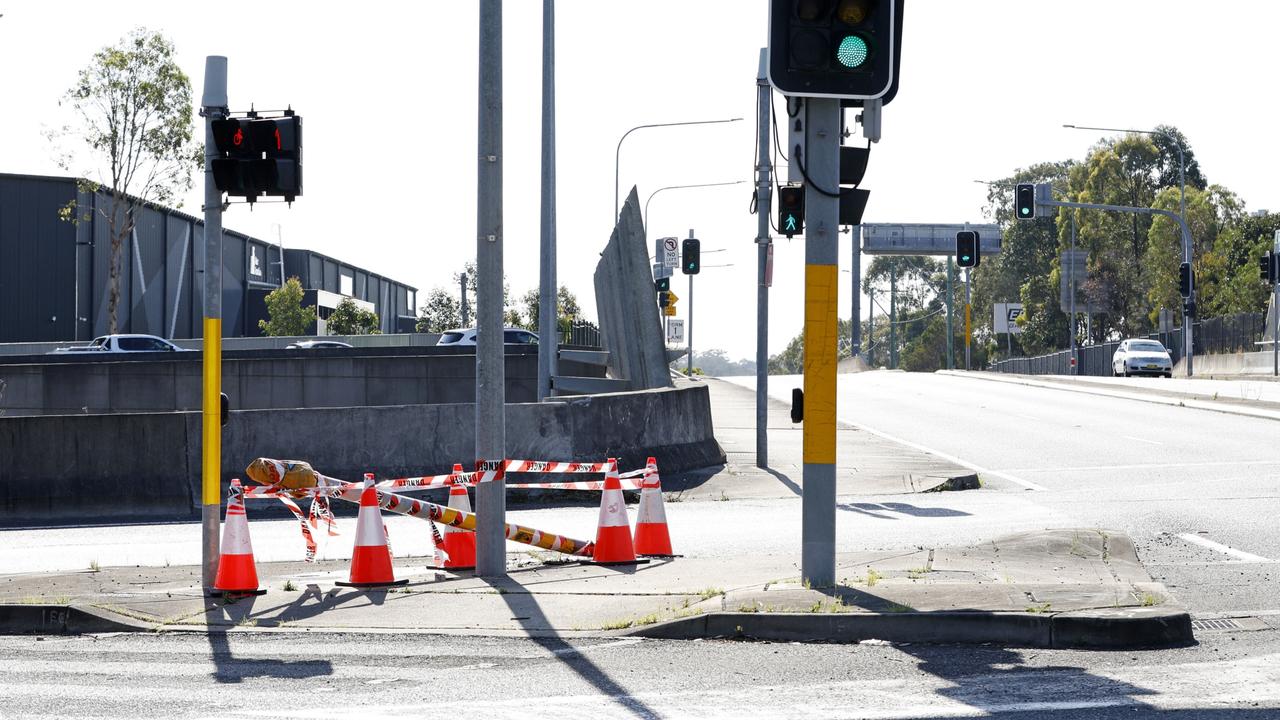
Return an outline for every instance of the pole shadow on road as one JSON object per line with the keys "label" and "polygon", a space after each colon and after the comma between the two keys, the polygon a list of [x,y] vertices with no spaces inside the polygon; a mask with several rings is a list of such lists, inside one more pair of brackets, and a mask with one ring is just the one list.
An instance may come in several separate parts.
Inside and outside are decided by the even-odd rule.
{"label": "pole shadow on road", "polygon": [[270,658],[235,658],[228,635],[229,627],[251,622],[256,596],[225,603],[220,603],[205,614],[208,624],[207,637],[210,647],[210,657],[215,666],[213,677],[216,682],[233,684],[242,682],[246,678],[263,677],[289,679],[300,679],[334,674],[331,660],[323,659],[293,661]]}
{"label": "pole shadow on road", "polygon": [[[542,647],[594,687],[603,695],[613,700],[637,718],[655,720],[662,717],[658,712],[633,696],[631,691],[619,684],[605,671],[589,659],[577,648],[558,635],[538,603],[536,597],[525,589],[524,585],[508,577],[496,578],[483,578],[504,600],[512,614],[529,636],[530,641]],[[620,572],[635,572],[637,566],[619,566],[611,568]]]}

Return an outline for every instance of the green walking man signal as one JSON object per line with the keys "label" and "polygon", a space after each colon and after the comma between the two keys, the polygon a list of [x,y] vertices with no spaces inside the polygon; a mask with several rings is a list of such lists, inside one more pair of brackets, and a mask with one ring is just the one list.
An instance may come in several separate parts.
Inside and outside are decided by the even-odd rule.
{"label": "green walking man signal", "polygon": [[804,231],[805,198],[803,185],[787,185],[779,188],[778,202],[779,226],[781,232],[789,238]]}

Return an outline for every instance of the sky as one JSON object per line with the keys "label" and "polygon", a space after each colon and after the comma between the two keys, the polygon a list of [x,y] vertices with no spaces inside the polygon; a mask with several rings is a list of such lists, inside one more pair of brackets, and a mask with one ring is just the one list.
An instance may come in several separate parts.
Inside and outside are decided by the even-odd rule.
{"label": "sky", "polygon": [[[475,255],[478,2],[364,0],[361,4],[293,0],[239,5],[148,1],[0,0],[0,172],[63,175],[43,131],[65,120],[57,102],[94,53],[140,26],[172,39],[198,104],[206,55],[228,56],[228,95],[234,111],[291,106],[304,117],[304,195],[292,205],[231,206],[224,227],[333,256],[419,288],[420,301],[433,286],[452,287],[452,275]],[[1274,126],[1280,100],[1272,88],[1280,4],[1241,0],[1078,0],[1074,2],[907,0],[899,94],[884,111],[882,141],[873,148],[863,187],[872,191],[863,222],[982,223],[986,181],[1035,163],[1082,157],[1105,133],[1064,129],[1063,124],[1143,129],[1170,123],[1184,132],[1207,178],[1236,192],[1251,210],[1280,208],[1274,173],[1280,150]],[[756,218],[750,211],[755,146],[756,78],[760,48],[767,44],[767,2],[763,0],[556,0],[558,275],[594,316],[594,267],[613,227],[615,148],[628,129],[644,124],[739,118],[742,122],[636,130],[624,141],[617,168],[623,197],[633,185],[648,210],[650,237],[687,236],[691,229],[702,242],[704,270],[695,280],[694,351],[721,348],[734,358],[755,358]],[[542,1],[508,0],[503,6],[503,221],[507,280],[515,296],[537,286],[540,204]],[[777,237],[768,352],[777,353],[802,329],[804,238]],[[851,306],[850,239],[841,236],[842,319]],[[675,278],[681,318],[688,313],[686,278]],[[200,215],[201,181],[180,209]],[[656,191],[672,185],[737,182],[734,186]]]}

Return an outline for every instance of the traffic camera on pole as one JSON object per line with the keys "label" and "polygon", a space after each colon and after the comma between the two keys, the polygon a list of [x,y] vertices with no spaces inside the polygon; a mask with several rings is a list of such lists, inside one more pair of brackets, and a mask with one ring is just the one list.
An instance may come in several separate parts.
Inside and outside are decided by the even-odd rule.
{"label": "traffic camera on pole", "polygon": [[779,187],[778,198],[778,226],[781,232],[789,238],[797,234],[803,233],[804,227],[805,199],[804,187],[800,185],[788,185]]}
{"label": "traffic camera on pole", "polygon": [[770,0],[770,12],[768,77],[771,85],[784,95],[841,98],[858,101],[878,99],[885,105],[893,98],[897,87],[903,0]]}
{"label": "traffic camera on pole", "polygon": [[962,231],[956,233],[956,255],[957,265],[962,268],[970,268],[977,267],[980,263],[981,258],[979,240],[979,234],[974,231]]}
{"label": "traffic camera on pole", "polygon": [[692,238],[683,239],[681,256],[682,258],[682,272],[687,275],[694,275],[700,273],[700,240]]}

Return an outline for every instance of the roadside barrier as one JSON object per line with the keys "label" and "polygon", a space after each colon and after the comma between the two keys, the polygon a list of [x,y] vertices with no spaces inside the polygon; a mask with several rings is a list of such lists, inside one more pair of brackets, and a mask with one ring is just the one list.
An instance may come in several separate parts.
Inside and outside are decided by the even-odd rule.
{"label": "roadside barrier", "polygon": [[338,581],[336,585],[360,588],[370,588],[402,585],[408,583],[407,579],[395,580],[386,530],[382,520],[372,473],[366,473],[361,494],[354,549],[348,582]]}
{"label": "roadside barrier", "polygon": [[[474,569],[476,560],[476,541],[474,532],[446,525],[441,545],[446,557],[441,561],[437,559],[437,567],[447,569]],[[454,510],[470,513],[471,509],[467,487],[461,484],[455,484],[450,487],[448,506]],[[462,474],[462,464],[454,464],[454,475]]]}
{"label": "roadside barrier", "polygon": [[632,564],[638,562],[633,546],[629,521],[614,459],[610,458],[606,472],[605,488],[602,494],[593,562],[604,565]]}
{"label": "roadside barrier", "polygon": [[664,507],[660,480],[655,457],[649,457],[646,463],[644,479],[642,485],[634,537],[634,550],[639,555],[658,557],[674,557]]}
{"label": "roadside barrier", "polygon": [[213,589],[225,596],[265,594],[266,590],[259,588],[241,484],[238,478],[231,481],[223,533],[221,541],[219,562]]}

